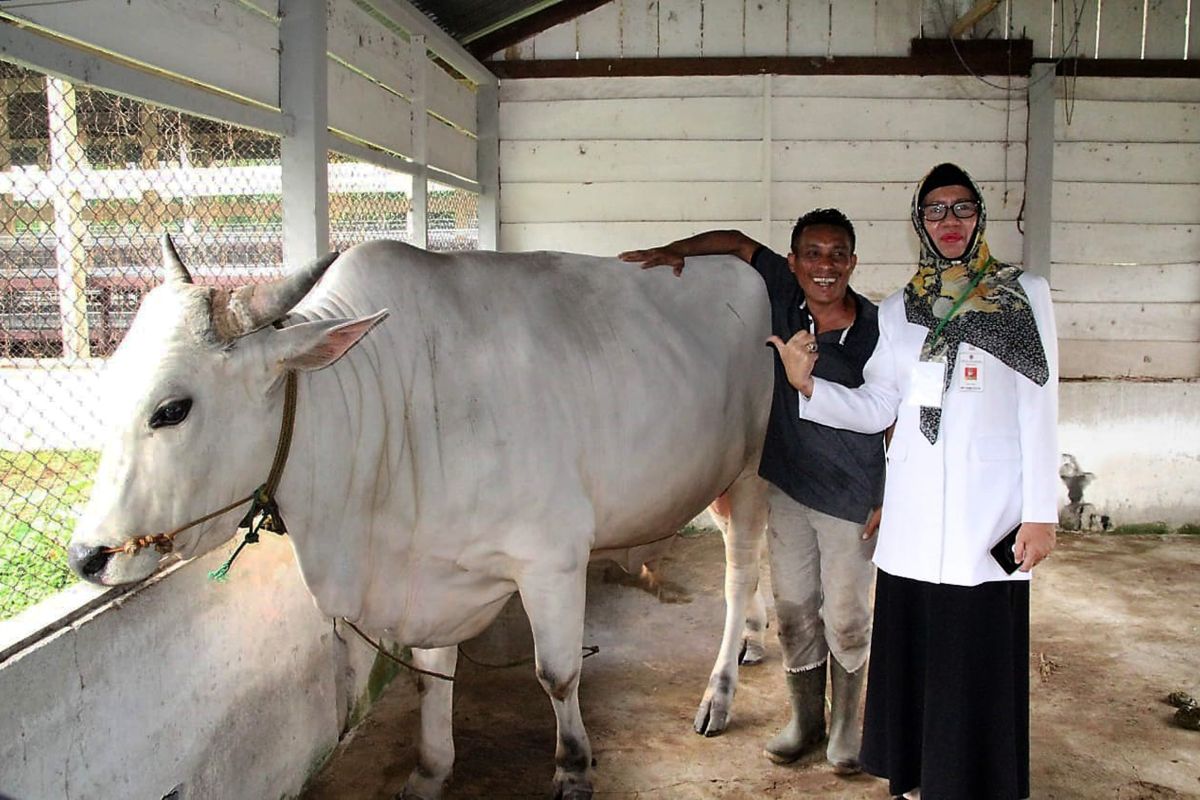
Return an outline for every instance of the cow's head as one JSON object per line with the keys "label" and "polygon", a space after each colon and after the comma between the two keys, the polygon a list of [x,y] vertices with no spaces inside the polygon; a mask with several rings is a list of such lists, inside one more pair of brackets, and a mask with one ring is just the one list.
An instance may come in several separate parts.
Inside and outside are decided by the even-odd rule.
{"label": "cow's head", "polygon": [[[132,539],[177,528],[254,491],[269,470],[279,433],[284,377],[288,370],[318,370],[335,362],[386,316],[386,311],[363,319],[330,319],[273,329],[309,291],[337,256],[329,255],[277,281],[227,291],[194,285],[168,236],[163,239],[164,281],[146,296],[124,340],[105,369],[102,413],[106,439],[92,495],[68,548],[68,560],[75,573],[95,584],[114,585],[141,580],[153,572],[160,556],[152,546],[133,552],[109,552]],[[231,538],[239,509],[180,533],[174,540],[175,551],[185,559],[210,550]]]}

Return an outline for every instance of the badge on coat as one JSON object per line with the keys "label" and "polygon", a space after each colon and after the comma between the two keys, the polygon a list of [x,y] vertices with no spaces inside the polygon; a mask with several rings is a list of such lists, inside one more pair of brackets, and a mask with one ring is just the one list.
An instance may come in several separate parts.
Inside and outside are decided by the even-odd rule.
{"label": "badge on coat", "polygon": [[960,391],[971,392],[982,392],[984,387],[984,364],[981,351],[972,346],[967,346],[959,355],[956,366],[958,374],[958,386]]}

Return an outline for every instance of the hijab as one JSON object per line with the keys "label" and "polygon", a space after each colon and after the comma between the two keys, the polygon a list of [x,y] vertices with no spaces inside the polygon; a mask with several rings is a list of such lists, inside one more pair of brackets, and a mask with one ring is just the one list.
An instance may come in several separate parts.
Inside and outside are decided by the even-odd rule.
{"label": "hijab", "polygon": [[[943,394],[949,389],[960,344],[967,343],[983,350],[1037,385],[1045,385],[1049,375],[1046,357],[1027,295],[1018,280],[1023,271],[1018,267],[998,262],[991,256],[984,237],[987,210],[979,188],[964,170],[949,162],[935,167],[919,184],[912,203],[912,220],[922,249],[917,270],[903,293],[907,321],[929,329],[921,350],[920,361],[945,361]],[[969,188],[978,204],[977,222],[963,254],[953,260],[942,255],[924,225],[921,212],[922,199],[932,190],[949,185],[961,185]],[[941,408],[920,407],[920,430],[932,444],[938,439]]]}

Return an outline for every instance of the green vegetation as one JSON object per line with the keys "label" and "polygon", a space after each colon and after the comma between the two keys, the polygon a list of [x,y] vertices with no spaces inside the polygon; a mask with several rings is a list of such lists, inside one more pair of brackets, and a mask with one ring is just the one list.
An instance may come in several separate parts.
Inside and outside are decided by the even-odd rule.
{"label": "green vegetation", "polygon": [[1200,535],[1200,524],[1192,523],[1188,523],[1179,527],[1175,532],[1176,534],[1183,535]]}
{"label": "green vegetation", "polygon": [[1170,528],[1166,523],[1160,522],[1154,522],[1150,523],[1139,523],[1120,525],[1115,527],[1109,531],[1110,534],[1129,535],[1165,535],[1170,533]]}
{"label": "green vegetation", "polygon": [[7,618],[76,581],[67,565],[65,550],[77,517],[91,489],[99,457],[98,452],[87,450],[0,451],[0,619]]}

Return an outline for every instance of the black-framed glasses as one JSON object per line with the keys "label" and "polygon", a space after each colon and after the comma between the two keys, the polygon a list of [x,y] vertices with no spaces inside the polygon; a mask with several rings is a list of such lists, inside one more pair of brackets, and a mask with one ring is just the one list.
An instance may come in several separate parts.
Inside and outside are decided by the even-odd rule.
{"label": "black-framed glasses", "polygon": [[949,204],[937,202],[921,206],[921,216],[926,221],[939,221],[946,218],[948,211],[952,211],[955,217],[959,219],[969,219],[978,215],[979,203],[972,200],[965,200]]}

